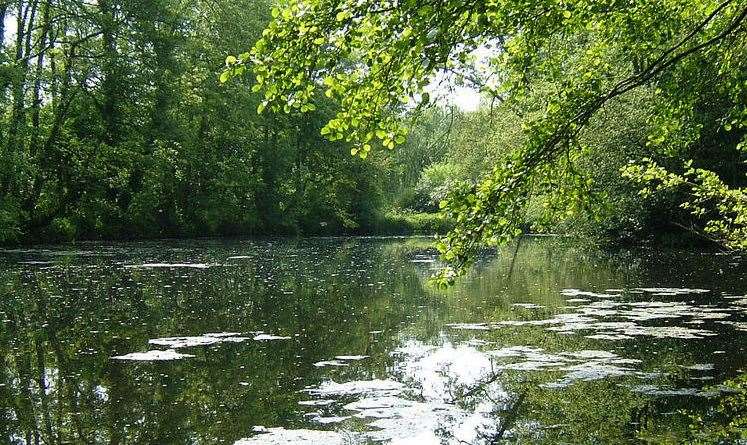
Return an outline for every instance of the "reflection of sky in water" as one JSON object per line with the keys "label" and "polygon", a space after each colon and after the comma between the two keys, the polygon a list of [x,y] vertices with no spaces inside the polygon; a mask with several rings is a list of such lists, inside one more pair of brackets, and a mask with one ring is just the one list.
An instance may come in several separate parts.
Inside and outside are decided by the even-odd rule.
{"label": "reflection of sky in water", "polygon": [[[6,435],[24,441],[30,425],[45,425],[46,408],[52,433],[74,442],[95,437],[110,439],[111,430],[121,431],[126,441],[159,443],[159,437],[170,437],[174,443],[303,444],[391,443],[396,444],[489,443],[498,435],[534,442],[618,441],[635,434],[643,414],[666,426],[678,410],[705,407],[721,393],[719,384],[744,369],[743,333],[747,328],[747,303],[744,266],[727,257],[644,252],[617,257],[577,250],[549,239],[524,242],[515,257],[512,248],[484,259],[452,289],[442,292],[429,287],[425,280],[438,265],[426,239],[339,239],[91,245],[81,252],[50,249],[5,251],[0,256],[0,277],[10,298],[0,303],[0,316],[6,328],[0,348],[10,366],[2,376],[0,402],[30,398],[33,411],[12,407]],[[39,391],[38,367],[42,367],[46,401]],[[38,428],[42,444],[47,432]]]}
{"label": "reflection of sky in water", "polygon": [[[309,418],[318,424],[343,424],[326,439],[344,443],[363,443],[370,440],[398,444],[486,443],[494,436],[502,420],[494,415],[500,403],[512,400],[511,396],[500,384],[500,374],[509,371],[524,373],[542,371],[556,371],[560,377],[541,386],[558,391],[579,381],[590,381],[628,376],[640,381],[627,385],[631,392],[659,397],[717,397],[720,389],[702,389],[694,387],[666,387],[665,371],[643,371],[641,359],[624,357],[608,350],[585,350],[549,352],[535,346],[515,345],[493,349],[489,340],[474,338],[460,344],[451,343],[447,330],[443,332],[428,345],[408,337],[391,354],[396,360],[391,373],[397,380],[354,381],[340,384],[330,380],[306,392],[324,399],[299,402],[305,406],[336,406],[336,397],[357,396],[356,401],[342,405],[333,415],[311,412]],[[512,320],[478,323],[455,323],[447,326],[452,330],[475,331],[479,335],[489,331],[527,326],[600,340],[612,349],[615,341],[647,337],[662,339],[701,339],[718,334],[714,331],[688,327],[681,324],[703,324],[713,320],[739,328],[745,322],[721,319],[744,317],[743,299],[727,299],[720,304],[697,304],[693,301],[667,301],[645,300],[651,297],[691,297],[710,292],[703,289],[671,288],[607,289],[614,294],[565,289],[559,294],[580,305],[571,307],[572,312],[558,314],[551,318]],[[309,429],[289,430],[280,428],[267,430],[251,439],[239,443],[316,443],[318,431]],[[490,393],[467,409],[460,406],[460,398],[466,394],[474,398],[474,387]],[[352,418],[365,419],[369,431],[357,432],[343,425]],[[697,372],[710,372],[716,370],[713,363],[696,363],[680,368]],[[539,309],[545,307],[532,303],[512,303],[512,308]],[[713,379],[709,376],[691,376],[692,381]],[[579,296],[595,298],[599,301],[573,299]],[[663,320],[670,325],[643,324]],[[332,360],[321,364],[349,365]]]}

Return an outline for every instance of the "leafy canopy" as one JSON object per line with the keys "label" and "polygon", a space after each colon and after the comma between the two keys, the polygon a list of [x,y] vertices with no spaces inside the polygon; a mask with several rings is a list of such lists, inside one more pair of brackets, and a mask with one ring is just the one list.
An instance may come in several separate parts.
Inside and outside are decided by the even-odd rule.
{"label": "leafy canopy", "polygon": [[[471,262],[481,245],[506,241],[520,233],[517,222],[530,196],[547,192],[559,168],[570,168],[570,154],[583,148],[579,142],[588,122],[599,110],[635,88],[656,96],[659,104],[649,117],[658,130],[648,140],[649,146],[676,153],[678,149],[697,140],[701,127],[695,123],[693,109],[705,90],[725,99],[718,118],[723,132],[733,132],[743,148],[747,118],[747,60],[745,22],[747,6],[741,1],[683,0],[444,0],[437,1],[321,0],[287,0],[272,12],[274,18],[250,52],[227,59],[223,81],[251,66],[256,83],[253,88],[265,96],[258,109],[312,111],[314,96],[322,93],[340,103],[340,110],[320,131],[331,140],[344,139],[354,144],[352,153],[365,157],[376,146],[391,148],[404,141],[406,132],[397,119],[410,103],[426,104],[430,99],[423,89],[441,72],[469,73],[472,53],[478,48],[495,47],[490,63],[498,88],[484,87],[484,91],[522,111],[525,140],[513,154],[476,183],[462,186],[440,205],[458,224],[439,245],[444,258],[453,265],[441,277],[443,284],[450,281]],[[585,180],[578,178],[578,191],[567,199],[569,205],[584,197]]]}

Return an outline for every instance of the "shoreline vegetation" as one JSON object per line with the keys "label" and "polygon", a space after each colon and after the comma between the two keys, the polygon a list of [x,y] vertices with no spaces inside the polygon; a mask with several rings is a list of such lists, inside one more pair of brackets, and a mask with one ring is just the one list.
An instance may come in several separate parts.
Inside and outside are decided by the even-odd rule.
{"label": "shoreline vegetation", "polygon": [[113,242],[167,240],[227,239],[282,237],[319,237],[338,236],[342,237],[369,236],[442,236],[455,225],[441,214],[394,211],[390,211],[377,216],[363,226],[338,230],[334,228],[330,229],[328,224],[321,223],[317,230],[303,231],[296,227],[277,228],[277,230],[241,231],[222,233],[182,233],[165,231],[165,233],[144,235],[133,234],[107,237],[93,236],[72,239],[56,238],[38,238],[10,243],[0,244],[4,248],[25,246],[59,244],[83,242]]}
{"label": "shoreline vegetation", "polygon": [[[327,232],[321,231],[313,233],[289,232],[235,233],[227,234],[142,236],[99,238],[94,237],[68,240],[49,240],[43,239],[17,243],[0,245],[0,251],[68,246],[84,246],[88,244],[104,244],[205,241],[228,242],[240,240],[285,239],[348,238],[422,238],[431,240],[431,247],[435,249],[436,244],[454,225],[453,221],[449,221],[439,214],[392,212],[377,219],[371,226],[345,232]],[[692,234],[684,234],[680,232],[661,234],[659,238],[626,243],[622,241],[599,238],[583,238],[576,234],[552,233],[542,233],[528,231],[515,239],[511,244],[515,246],[520,245],[524,239],[539,238],[553,238],[563,240],[570,240],[576,245],[588,249],[612,253],[624,252],[629,250],[670,249],[694,252],[727,252],[719,245]],[[481,251],[486,252],[495,252],[496,246],[485,245]]]}
{"label": "shoreline vegetation", "polygon": [[[0,245],[87,240],[181,238],[222,236],[449,233],[439,247],[456,272],[469,264],[471,248],[505,242],[522,233],[560,233],[609,245],[722,243],[736,250],[746,246],[747,129],[745,67],[744,8],[732,0],[716,5],[708,1],[659,0],[609,14],[584,1],[575,6],[511,3],[498,11],[486,4],[471,12],[465,2],[444,2],[438,9],[408,1],[379,14],[370,14],[368,2],[294,0],[282,11],[266,0],[198,1],[187,7],[175,0],[157,2],[37,0],[0,4]],[[667,66],[613,98],[605,95],[617,82],[658,67],[660,62]],[[448,102],[459,86],[481,99],[475,109],[463,110]],[[355,77],[345,68],[352,61],[370,76]],[[546,8],[545,21],[529,20],[533,8]],[[431,91],[446,68],[445,91]],[[331,23],[323,20],[329,7],[339,12]],[[606,98],[601,108],[585,108],[599,96]],[[453,16],[476,20],[455,28]]]}

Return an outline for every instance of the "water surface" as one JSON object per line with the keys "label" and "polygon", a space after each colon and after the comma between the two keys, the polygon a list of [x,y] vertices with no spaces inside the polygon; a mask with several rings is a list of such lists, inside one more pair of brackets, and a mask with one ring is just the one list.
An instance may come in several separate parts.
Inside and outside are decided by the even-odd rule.
{"label": "water surface", "polygon": [[427,238],[332,238],[322,239],[95,244],[0,251],[0,350],[5,364],[0,370],[0,439],[3,443],[304,444],[395,444],[490,443],[499,440],[524,443],[611,443],[675,441],[686,437],[693,415],[704,413],[730,393],[721,383],[744,373],[747,326],[747,267],[741,257],[698,252],[644,251],[609,254],[581,248],[561,239],[528,239],[486,257],[453,288],[442,292],[429,286],[426,279],[440,266]]}

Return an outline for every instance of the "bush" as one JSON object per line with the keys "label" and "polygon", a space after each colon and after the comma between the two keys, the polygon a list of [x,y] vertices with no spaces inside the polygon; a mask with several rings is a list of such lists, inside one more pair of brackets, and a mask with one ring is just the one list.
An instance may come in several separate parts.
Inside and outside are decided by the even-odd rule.
{"label": "bush", "polygon": [[437,163],[429,166],[424,169],[416,186],[412,204],[410,208],[417,211],[422,212],[434,213],[438,210],[440,201],[446,198],[449,191],[455,184],[459,175],[458,166],[448,163]]}
{"label": "bush", "polygon": [[442,215],[438,213],[415,213],[394,211],[390,211],[382,214],[375,220],[371,226],[364,228],[365,233],[381,235],[425,235],[444,234],[453,227],[453,222]]}

